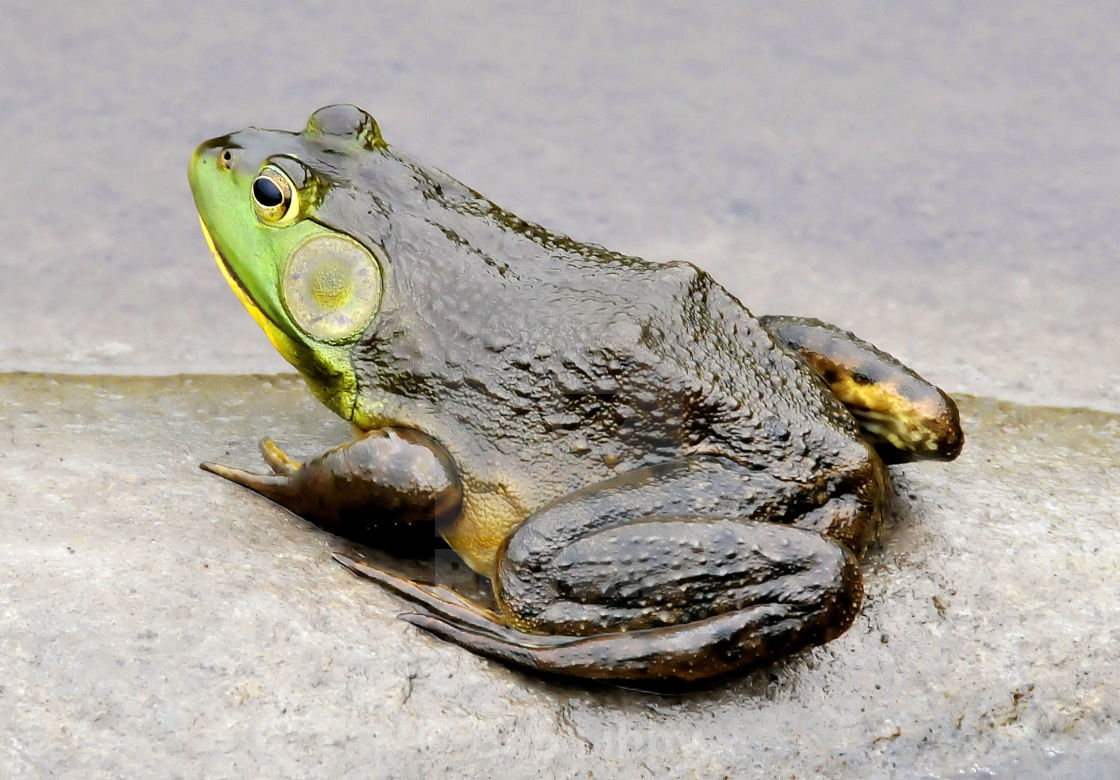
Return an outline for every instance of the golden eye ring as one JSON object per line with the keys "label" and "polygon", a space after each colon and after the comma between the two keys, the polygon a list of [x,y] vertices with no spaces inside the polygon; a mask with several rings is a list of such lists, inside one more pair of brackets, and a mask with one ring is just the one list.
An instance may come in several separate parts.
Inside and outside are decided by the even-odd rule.
{"label": "golden eye ring", "polygon": [[251,189],[251,197],[255,213],[262,222],[272,225],[280,225],[287,224],[295,220],[299,213],[299,198],[298,191],[285,173],[273,165],[265,165],[253,181]]}

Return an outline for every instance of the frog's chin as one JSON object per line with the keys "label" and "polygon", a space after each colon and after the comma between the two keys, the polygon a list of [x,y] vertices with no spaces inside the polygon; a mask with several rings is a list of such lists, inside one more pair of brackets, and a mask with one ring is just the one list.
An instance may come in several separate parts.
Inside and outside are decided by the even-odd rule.
{"label": "frog's chin", "polygon": [[208,246],[223,276],[242,304],[266,334],[277,351],[291,363],[294,358],[294,346],[291,340],[264,312],[253,300],[245,287],[215,243],[204,219],[200,215],[199,220],[202,231]]}

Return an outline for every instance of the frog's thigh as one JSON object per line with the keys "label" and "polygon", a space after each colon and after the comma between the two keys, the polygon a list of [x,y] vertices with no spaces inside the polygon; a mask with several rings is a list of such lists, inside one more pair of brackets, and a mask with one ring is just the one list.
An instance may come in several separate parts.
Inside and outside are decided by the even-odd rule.
{"label": "frog's thigh", "polygon": [[697,478],[696,489],[718,487],[724,477],[707,463],[679,462],[670,470],[646,470],[575,493],[529,517],[512,537],[499,564],[495,586],[503,621],[454,614],[439,600],[393,588],[431,613],[405,616],[411,622],[474,651],[511,663],[539,670],[603,679],[693,681],[769,660],[840,635],[853,621],[863,592],[856,557],[841,544],[808,529],[747,518],[664,512],[693,501],[678,490],[685,473]]}
{"label": "frog's thigh", "polygon": [[922,459],[953,460],[959,453],[964,442],[957,407],[948,395],[888,354],[848,332],[815,319],[781,316],[763,316],[759,321],[777,340],[796,352],[828,383],[833,392],[848,408],[885,461],[894,462]]}

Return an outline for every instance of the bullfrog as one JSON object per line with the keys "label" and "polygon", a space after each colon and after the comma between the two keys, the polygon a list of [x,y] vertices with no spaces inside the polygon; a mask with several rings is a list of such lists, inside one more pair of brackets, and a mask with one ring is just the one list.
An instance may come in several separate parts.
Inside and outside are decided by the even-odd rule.
{"label": "bullfrog", "polygon": [[205,462],[201,467],[261,494],[332,532],[391,549],[402,540],[438,536],[493,589],[493,605],[478,604],[441,585],[410,580],[355,557],[336,555],[341,564],[411,603],[404,620],[476,653],[538,672],[604,680],[688,684],[754,666],[839,637],[856,617],[864,593],[858,560],[880,531],[891,490],[886,463],[956,457],[964,443],[957,410],[949,396],[873,345],[819,320],[785,316],[757,317],[702,269],[686,262],[651,262],[570,238],[519,218],[448,175],[388,144],[372,116],[353,105],[333,105],[315,111],[300,132],[248,128],[201,144],[190,159],[189,180],[207,243],[234,293],[320,401],[354,426],[355,438],[302,463],[267,439],[261,444],[266,474]]}

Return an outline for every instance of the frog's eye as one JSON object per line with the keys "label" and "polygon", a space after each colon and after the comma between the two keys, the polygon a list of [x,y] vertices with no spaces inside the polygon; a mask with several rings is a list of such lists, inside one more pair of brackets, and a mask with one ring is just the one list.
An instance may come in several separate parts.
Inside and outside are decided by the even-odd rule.
{"label": "frog's eye", "polygon": [[283,275],[281,289],[284,306],[298,327],[316,340],[337,343],[351,340],[364,330],[378,310],[381,296],[381,268],[370,251],[352,239],[338,235],[318,235],[302,243],[290,256]]}
{"label": "frog's eye", "polygon": [[253,182],[251,192],[254,211],[263,222],[270,224],[282,224],[293,221],[299,212],[298,193],[291,180],[283,171],[272,165],[263,167]]}

